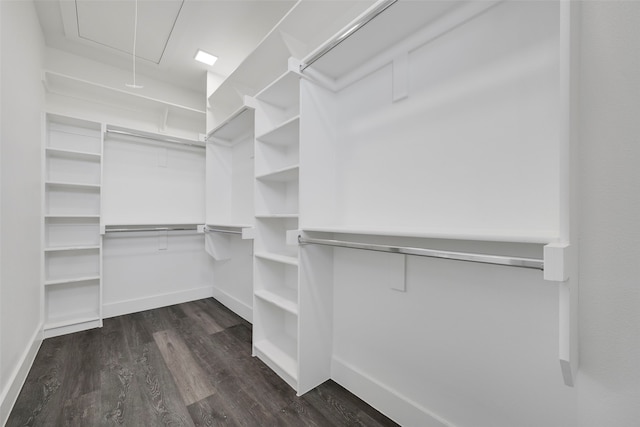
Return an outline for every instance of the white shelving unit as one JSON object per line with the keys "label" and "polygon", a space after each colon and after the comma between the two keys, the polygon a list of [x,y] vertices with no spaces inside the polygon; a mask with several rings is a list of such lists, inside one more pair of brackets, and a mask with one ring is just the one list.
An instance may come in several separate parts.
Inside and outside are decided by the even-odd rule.
{"label": "white shelving unit", "polygon": [[206,221],[207,227],[205,247],[208,253],[216,262],[214,268],[214,296],[221,302],[248,321],[252,321],[253,314],[253,278],[251,265],[253,253],[252,230],[254,222],[254,109],[244,104],[210,132],[207,137],[206,154]]}
{"label": "white shelving unit", "polygon": [[[299,376],[306,372],[303,353],[314,346],[334,379],[405,426],[438,424],[424,408],[426,387],[413,388],[440,376],[441,364],[427,365],[417,373],[410,368],[434,357],[450,358],[451,348],[442,351],[432,344],[440,339],[449,344],[451,330],[456,330],[455,340],[472,342],[478,335],[439,324],[460,307],[462,292],[468,297],[483,282],[492,293],[481,311],[461,310],[452,318],[470,330],[496,330],[484,314],[508,306],[499,321],[519,322],[514,310],[527,290],[522,286],[514,295],[492,285],[532,283],[543,288],[546,280],[559,281],[559,357],[564,383],[572,386],[577,366],[577,277],[551,276],[554,250],[567,256],[560,263],[566,271],[576,272],[573,259],[567,255],[570,239],[570,179],[571,43],[569,2],[407,2],[397,2],[336,46],[331,42],[304,60],[300,93],[300,229],[309,237],[350,240],[371,243],[397,241],[398,246],[442,245],[452,251],[488,253],[498,248],[516,256],[523,250],[545,255],[545,275],[530,276],[525,270],[500,272],[500,278],[472,263],[457,266],[409,256],[305,245],[300,250],[299,319],[328,303],[332,308],[327,335],[310,336],[302,321],[299,325]],[[499,349],[485,354],[461,359],[483,375],[483,383],[519,370],[527,352],[506,358]],[[400,332],[408,320],[426,325],[439,325],[418,340],[427,344],[418,346],[414,336]],[[548,356],[534,361],[543,367],[556,363],[553,345],[544,344]],[[440,296],[430,292],[464,269],[468,269],[454,284],[460,288],[443,286]],[[517,400],[511,386],[502,387],[502,401]],[[531,343],[544,343],[544,335],[531,336]],[[552,325],[555,320],[541,314],[540,321]],[[545,303],[558,304],[552,293]],[[502,336],[496,336],[497,348],[502,349]],[[382,343],[379,336],[384,329],[388,335]],[[310,300],[308,291],[321,291]],[[487,370],[495,359],[502,362]],[[317,343],[323,340],[328,352]],[[380,316],[387,310],[394,316]]]}
{"label": "white shelving unit", "polygon": [[[208,87],[207,132],[227,120],[229,116],[243,104],[245,96],[253,97],[282,74],[287,68],[287,59],[291,57],[300,58],[308,54],[334,33],[346,25],[376,1],[374,0],[351,2],[334,1],[320,2],[297,2],[276,26],[244,60],[224,82]],[[218,82],[218,76],[212,80]]]}
{"label": "white shelving unit", "polygon": [[299,76],[292,72],[286,72],[255,96],[256,113],[255,164],[255,195],[256,229],[254,263],[254,322],[253,353],[267,364],[299,393],[299,378],[298,335],[299,327],[298,255],[297,242],[288,245],[287,235],[290,230],[298,230],[299,126]]}
{"label": "white shelving unit", "polygon": [[48,114],[46,118],[46,134],[44,147],[43,236],[42,240],[43,254],[43,275],[45,318],[44,332],[45,338],[101,326],[102,322],[101,302],[102,240],[100,234],[102,155],[102,124]]}
{"label": "white shelving unit", "polygon": [[211,131],[208,136],[207,143],[206,193],[207,191],[206,220],[208,225],[214,226],[243,228],[253,223],[254,213],[253,187],[254,169],[254,151],[253,146],[254,130],[254,109],[244,106],[235,112],[223,123]]}

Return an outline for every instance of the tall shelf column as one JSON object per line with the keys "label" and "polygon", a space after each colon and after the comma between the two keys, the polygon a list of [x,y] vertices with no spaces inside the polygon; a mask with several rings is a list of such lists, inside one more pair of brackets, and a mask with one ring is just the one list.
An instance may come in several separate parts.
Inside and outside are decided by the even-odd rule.
{"label": "tall shelf column", "polygon": [[286,72],[256,95],[255,140],[255,199],[256,227],[254,265],[254,309],[253,354],[259,357],[297,391],[299,375],[298,340],[299,323],[298,308],[298,253],[297,242],[288,241],[287,236],[294,235],[298,225],[299,123],[299,76],[292,72]]}
{"label": "tall shelf column", "polygon": [[256,221],[254,267],[254,308],[253,353],[268,365],[301,395],[330,378],[331,332],[332,327],[331,310],[332,287],[325,287],[327,271],[315,271],[308,257],[323,257],[331,252],[309,248],[301,251],[298,244],[299,228],[300,129],[301,125],[299,63],[290,58],[289,70],[255,96],[255,130],[255,203]]}
{"label": "tall shelf column", "polygon": [[102,171],[102,124],[48,114],[45,120],[46,135],[44,139],[43,172],[43,269],[44,303],[44,336],[50,337],[102,326],[102,288],[101,284],[102,260],[102,240],[100,234],[101,179]]}

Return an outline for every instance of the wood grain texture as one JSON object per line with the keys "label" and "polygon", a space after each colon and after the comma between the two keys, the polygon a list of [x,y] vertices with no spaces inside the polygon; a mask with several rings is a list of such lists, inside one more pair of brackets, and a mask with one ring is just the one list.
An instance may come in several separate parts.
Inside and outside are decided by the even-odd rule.
{"label": "wood grain texture", "polygon": [[10,427],[21,426],[250,426],[366,426],[377,427],[397,425],[348,391],[330,380],[301,397],[262,362],[251,356],[251,325],[212,298],[103,320],[103,328],[48,339],[44,341],[6,425]]}
{"label": "wood grain texture", "polygon": [[133,417],[134,420],[147,419],[150,425],[159,426],[194,426],[190,416],[181,398],[181,393],[170,372],[159,349],[151,343],[138,347],[134,353],[134,378],[136,382],[136,387],[139,391],[142,404],[138,411],[145,411],[137,416]]}
{"label": "wood grain texture", "polygon": [[225,328],[221,326],[209,315],[196,304],[181,304],[180,307],[187,316],[192,320],[199,324],[202,329],[208,334],[214,334],[223,331]]}
{"label": "wood grain texture", "polygon": [[198,363],[197,364],[188,347],[175,330],[165,330],[153,334],[155,342],[160,351],[169,370],[173,375],[174,380],[187,406],[211,395],[216,392],[210,383],[206,378],[206,374]]}

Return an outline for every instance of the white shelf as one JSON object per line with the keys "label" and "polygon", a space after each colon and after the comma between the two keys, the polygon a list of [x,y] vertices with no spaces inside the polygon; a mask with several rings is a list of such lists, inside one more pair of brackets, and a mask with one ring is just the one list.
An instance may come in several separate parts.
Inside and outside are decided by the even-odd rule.
{"label": "white shelf", "polygon": [[302,231],[317,232],[380,236],[405,237],[456,240],[485,241],[492,242],[519,243],[546,244],[557,242],[560,237],[552,231],[544,232],[528,232],[525,230],[516,230],[508,233],[503,230],[484,230],[480,231],[474,230],[465,232],[460,230],[429,230],[422,228],[388,228],[340,226],[301,226]]}
{"label": "white shelf", "polygon": [[228,145],[232,145],[236,142],[245,138],[250,135],[253,130],[254,110],[246,106],[242,106],[228,117],[229,118],[208,133],[208,139],[210,139],[213,143],[222,141]]}
{"label": "white shelf", "polygon": [[225,222],[209,222],[205,225],[208,227],[215,228],[221,227],[233,229],[237,229],[237,231],[241,231],[241,229],[250,228],[251,228],[255,227],[251,224],[244,224]]}
{"label": "white shelf", "polygon": [[52,187],[64,189],[64,188],[73,189],[94,189],[98,190],[102,187],[98,184],[92,184],[82,183],[70,182],[50,181],[46,181],[45,183],[47,187]]}
{"label": "white shelf", "polygon": [[148,96],[138,92],[128,90],[123,86],[118,88],[56,72],[45,70],[42,76],[43,83],[48,93],[94,102],[97,98],[105,105],[121,108],[125,105],[129,112],[156,112],[155,116],[159,118],[155,124],[158,128],[162,128],[169,122],[174,123],[178,121],[186,123],[182,127],[187,127],[194,124],[204,123],[206,114],[204,110]]}
{"label": "white shelf", "polygon": [[288,70],[272,83],[256,95],[256,99],[267,103],[281,109],[288,109],[292,106],[299,104],[299,92],[298,88],[300,76]]}
{"label": "white shelf", "polygon": [[255,138],[260,142],[271,145],[282,146],[291,146],[299,143],[299,132],[300,116],[296,115],[275,128]]}
{"label": "white shelf", "polygon": [[101,246],[97,245],[89,245],[85,246],[79,245],[77,246],[70,246],[52,247],[48,247],[43,250],[46,252],[71,251],[94,250],[99,250]]}
{"label": "white shelf", "polygon": [[[89,155],[101,156],[101,124],[98,123],[49,114],[47,116],[47,138],[45,144],[46,150],[55,150],[59,154],[66,153],[70,155],[73,153],[82,153],[81,156],[86,157]],[[94,163],[94,157],[86,158]]]}
{"label": "white shelf", "polygon": [[63,149],[48,147],[47,146],[46,151],[47,155],[53,157],[60,157],[72,159],[91,161],[100,161],[102,157],[100,153],[87,152],[81,151]]}
{"label": "white shelf", "polygon": [[292,379],[297,381],[297,370],[298,364],[295,355],[297,352],[297,343],[291,337],[281,334],[254,343],[254,348],[280,368],[287,375]]}
{"label": "white shelf", "polygon": [[298,258],[296,257],[284,255],[268,252],[257,252],[253,255],[258,258],[280,263],[294,266],[298,266]]}
{"label": "white shelf", "polygon": [[45,286],[51,286],[63,284],[67,284],[83,282],[95,281],[100,280],[100,275],[91,275],[89,276],[84,276],[72,277],[52,279],[44,281]]}
{"label": "white shelf", "polygon": [[298,316],[298,311],[297,294],[294,290],[283,287],[268,290],[264,289],[256,291],[254,295],[264,301],[274,305],[294,315]]}
{"label": "white shelf", "polygon": [[268,218],[276,219],[281,218],[279,219],[296,218],[300,217],[298,213],[282,213],[280,214],[256,214],[255,218],[263,218],[270,219]]}
{"label": "white shelf", "polygon": [[89,215],[81,214],[46,214],[44,215],[45,219],[54,219],[58,218],[63,219],[100,219],[100,215],[98,214],[87,214]]}
{"label": "white shelf", "polygon": [[44,238],[44,245],[45,251],[50,250],[56,250],[59,248],[69,248],[84,247],[95,248],[100,246],[100,227],[99,218],[55,217],[45,217]]}
{"label": "white shelf", "polygon": [[269,173],[263,174],[255,177],[258,180],[264,181],[279,182],[285,182],[297,180],[299,176],[299,165],[297,164],[295,165],[287,166]]}
{"label": "white shelf", "polygon": [[44,325],[44,329],[48,330],[60,328],[68,326],[81,324],[83,323],[96,322],[100,321],[100,316],[96,314],[87,314],[87,315],[75,317],[63,318],[55,318],[49,321]]}

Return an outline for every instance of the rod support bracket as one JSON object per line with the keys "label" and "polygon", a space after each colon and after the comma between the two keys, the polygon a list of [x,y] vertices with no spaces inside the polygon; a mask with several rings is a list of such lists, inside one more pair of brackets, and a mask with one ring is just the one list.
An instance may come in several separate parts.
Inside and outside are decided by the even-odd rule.
{"label": "rod support bracket", "polygon": [[569,278],[569,266],[571,246],[569,243],[554,243],[545,245],[543,249],[544,269],[544,280],[559,282],[566,282]]}

